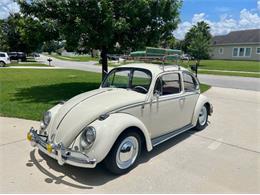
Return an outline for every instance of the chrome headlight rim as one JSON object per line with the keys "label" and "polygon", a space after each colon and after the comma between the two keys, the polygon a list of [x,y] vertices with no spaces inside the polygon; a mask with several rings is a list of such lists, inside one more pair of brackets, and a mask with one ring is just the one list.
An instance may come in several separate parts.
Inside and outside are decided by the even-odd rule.
{"label": "chrome headlight rim", "polygon": [[51,120],[51,113],[52,112],[48,111],[44,113],[42,121],[43,124],[46,128],[48,126]]}
{"label": "chrome headlight rim", "polygon": [[81,135],[80,140],[80,147],[84,150],[90,149],[93,145],[96,139],[96,129],[92,126],[88,126],[84,128]]}

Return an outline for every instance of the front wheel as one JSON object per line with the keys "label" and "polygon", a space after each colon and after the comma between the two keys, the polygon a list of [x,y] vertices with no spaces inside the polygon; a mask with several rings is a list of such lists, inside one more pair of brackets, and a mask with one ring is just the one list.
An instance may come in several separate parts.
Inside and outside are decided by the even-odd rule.
{"label": "front wheel", "polygon": [[204,129],[207,125],[208,121],[208,111],[206,105],[204,105],[201,109],[199,115],[196,126],[195,125],[195,129],[199,131]]}
{"label": "front wheel", "polygon": [[133,168],[137,161],[139,157],[141,149],[141,140],[139,134],[135,132],[127,132],[129,133],[122,134],[117,140],[106,158],[104,162],[107,169],[111,172],[118,175],[123,174],[128,172]]}
{"label": "front wheel", "polygon": [[0,61],[0,67],[4,67],[5,65],[6,64],[2,61]]}

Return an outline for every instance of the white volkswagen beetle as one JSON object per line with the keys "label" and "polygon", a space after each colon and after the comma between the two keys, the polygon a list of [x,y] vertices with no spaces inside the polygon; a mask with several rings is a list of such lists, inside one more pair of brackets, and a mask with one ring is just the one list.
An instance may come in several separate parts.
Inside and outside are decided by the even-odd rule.
{"label": "white volkswagen beetle", "polygon": [[59,165],[68,164],[80,167],[94,168],[96,164],[102,161],[110,171],[116,174],[122,174],[128,172],[136,163],[140,155],[142,147],[145,147],[147,151],[151,151],[155,146],[175,136],[192,128],[199,130],[204,129],[207,125],[208,117],[213,110],[208,98],[200,94],[199,82],[193,74],[187,70],[178,66],[163,66],[153,64],[140,63],[125,65],[112,69],[104,80],[99,89],[80,94],[65,102],[60,103],[52,108],[44,114],[42,123],[38,131],[32,127],[26,136],[33,146],[37,146],[40,150],[58,161]]}

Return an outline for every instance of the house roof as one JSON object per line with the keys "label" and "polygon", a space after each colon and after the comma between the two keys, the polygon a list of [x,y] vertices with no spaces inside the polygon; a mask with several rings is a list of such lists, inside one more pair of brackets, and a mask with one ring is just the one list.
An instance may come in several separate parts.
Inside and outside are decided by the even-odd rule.
{"label": "house roof", "polygon": [[217,36],[213,37],[213,45],[220,45],[237,44],[260,43],[260,29],[249,29],[251,30],[233,31],[226,35]]}

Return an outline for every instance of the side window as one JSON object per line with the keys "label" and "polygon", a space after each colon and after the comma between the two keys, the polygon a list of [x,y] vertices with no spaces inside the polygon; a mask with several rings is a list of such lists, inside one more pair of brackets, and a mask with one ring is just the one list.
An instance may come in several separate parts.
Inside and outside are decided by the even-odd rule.
{"label": "side window", "polygon": [[161,96],[167,95],[176,94],[181,92],[180,75],[177,73],[172,73],[164,75],[157,79],[155,87],[155,91],[158,91]]}
{"label": "side window", "polygon": [[0,53],[0,57],[5,57],[5,54],[4,53]]}
{"label": "side window", "polygon": [[196,90],[196,89],[198,85],[197,81],[195,79],[192,75],[185,73],[183,73],[183,74],[184,90],[187,91],[192,91]]}

